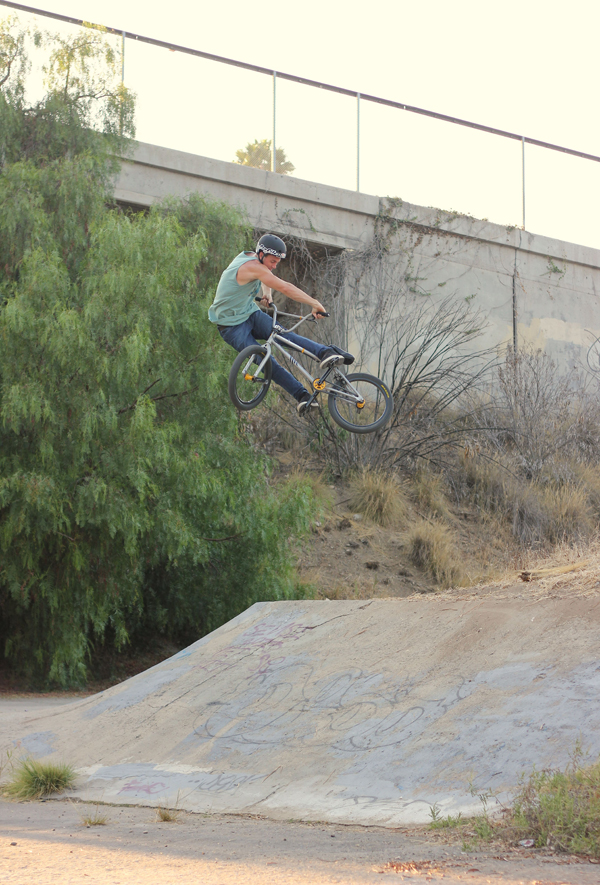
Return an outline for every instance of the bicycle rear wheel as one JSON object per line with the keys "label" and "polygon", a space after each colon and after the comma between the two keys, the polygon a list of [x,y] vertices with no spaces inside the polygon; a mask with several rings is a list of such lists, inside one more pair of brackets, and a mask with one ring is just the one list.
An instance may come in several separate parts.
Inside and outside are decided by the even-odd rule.
{"label": "bicycle rear wheel", "polygon": [[334,385],[340,392],[330,392],[328,399],[328,406],[331,417],[339,425],[352,433],[370,433],[382,428],[390,420],[393,410],[393,399],[386,386],[377,377],[364,373],[354,373],[346,376],[338,372]]}
{"label": "bicycle rear wheel", "polygon": [[268,360],[259,373],[256,369],[268,351],[260,345],[250,345],[240,352],[234,361],[229,375],[228,386],[229,395],[236,408],[243,411],[250,410],[257,406],[266,396],[271,382],[272,372],[272,360]]}

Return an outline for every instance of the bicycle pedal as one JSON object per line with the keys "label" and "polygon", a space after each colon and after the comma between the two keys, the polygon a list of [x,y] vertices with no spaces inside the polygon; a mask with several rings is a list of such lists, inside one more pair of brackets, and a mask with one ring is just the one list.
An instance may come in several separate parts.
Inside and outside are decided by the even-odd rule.
{"label": "bicycle pedal", "polygon": [[297,411],[300,416],[304,415],[309,412],[311,408],[318,408],[318,402],[314,399],[304,399],[297,404]]}

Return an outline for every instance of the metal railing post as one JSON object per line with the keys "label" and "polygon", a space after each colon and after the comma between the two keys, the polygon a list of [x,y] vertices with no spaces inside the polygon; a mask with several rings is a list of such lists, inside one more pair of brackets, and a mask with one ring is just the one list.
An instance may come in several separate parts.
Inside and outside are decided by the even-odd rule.
{"label": "metal railing post", "polygon": [[[126,39],[125,31],[122,31],[121,50],[122,57],[121,72],[121,84],[124,91],[125,56],[125,37]],[[122,92],[121,96],[120,115],[120,135],[123,136],[123,99],[124,97]]]}
{"label": "metal railing post", "polygon": [[522,226],[524,231],[525,229],[526,218],[525,211],[526,202],[525,177],[525,138],[526,137],[522,136]]}
{"label": "metal railing post", "polygon": [[[521,142],[522,150],[522,220],[524,229],[526,224],[525,143],[595,162],[600,164],[600,155],[584,152],[481,124],[366,93],[358,93],[353,90],[283,72],[276,72],[269,68],[217,55],[187,46],[172,43],[152,37],[107,26],[106,33],[122,36],[122,79],[124,83],[124,39],[133,39],[145,44],[187,54],[196,57],[273,77],[273,129],[271,167],[273,171],[277,171],[276,144],[276,82],[278,78],[313,88],[318,88],[336,94],[357,98],[357,192],[360,188],[360,100],[418,115]],[[90,25],[85,20],[33,7],[11,0],[0,0],[2,6],[82,27]]]}
{"label": "metal railing post", "polygon": [[356,181],[356,189],[358,193],[360,190],[360,93],[357,93],[357,158]]}
{"label": "metal railing post", "polygon": [[276,71],[273,71],[273,130],[272,141],[271,164],[271,171],[276,173],[276,91],[277,75]]}

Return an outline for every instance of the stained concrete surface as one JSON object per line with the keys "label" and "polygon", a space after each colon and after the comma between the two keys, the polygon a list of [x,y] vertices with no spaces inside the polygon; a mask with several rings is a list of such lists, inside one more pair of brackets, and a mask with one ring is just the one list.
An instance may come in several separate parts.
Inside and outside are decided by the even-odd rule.
{"label": "stained concrete surface", "polygon": [[19,711],[0,719],[0,749],[46,759],[67,760],[81,772],[74,795],[82,799],[124,804],[171,805],[197,812],[257,814],[276,819],[325,820],[333,823],[393,826],[428,821],[434,803],[442,814],[469,813],[479,806],[472,792],[492,791],[501,799],[508,797],[524,771],[566,764],[578,739],[593,757],[600,753],[600,605],[597,599],[458,599],[424,597],[392,600],[261,603],[163,663],[119,685],[84,700],[38,712]]}

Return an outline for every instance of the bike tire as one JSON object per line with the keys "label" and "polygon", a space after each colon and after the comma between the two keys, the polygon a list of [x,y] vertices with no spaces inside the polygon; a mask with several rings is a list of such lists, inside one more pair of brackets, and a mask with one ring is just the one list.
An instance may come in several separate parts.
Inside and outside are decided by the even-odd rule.
{"label": "bike tire", "polygon": [[251,359],[255,363],[260,363],[267,352],[263,346],[257,345],[250,345],[241,351],[235,359],[230,372],[228,382],[228,389],[229,395],[235,407],[241,411],[248,411],[259,405],[267,394],[272,379],[272,363],[271,358],[267,361],[258,379],[250,381],[245,377],[247,365]]}
{"label": "bike tire", "polygon": [[333,420],[341,427],[353,433],[362,434],[371,433],[384,427],[389,421],[393,412],[393,399],[390,392],[379,378],[365,373],[357,373],[346,375],[340,373],[334,384],[342,390],[346,383],[351,384],[363,398],[365,405],[361,407],[354,403],[347,402],[334,393],[330,393],[328,399],[328,409]]}

